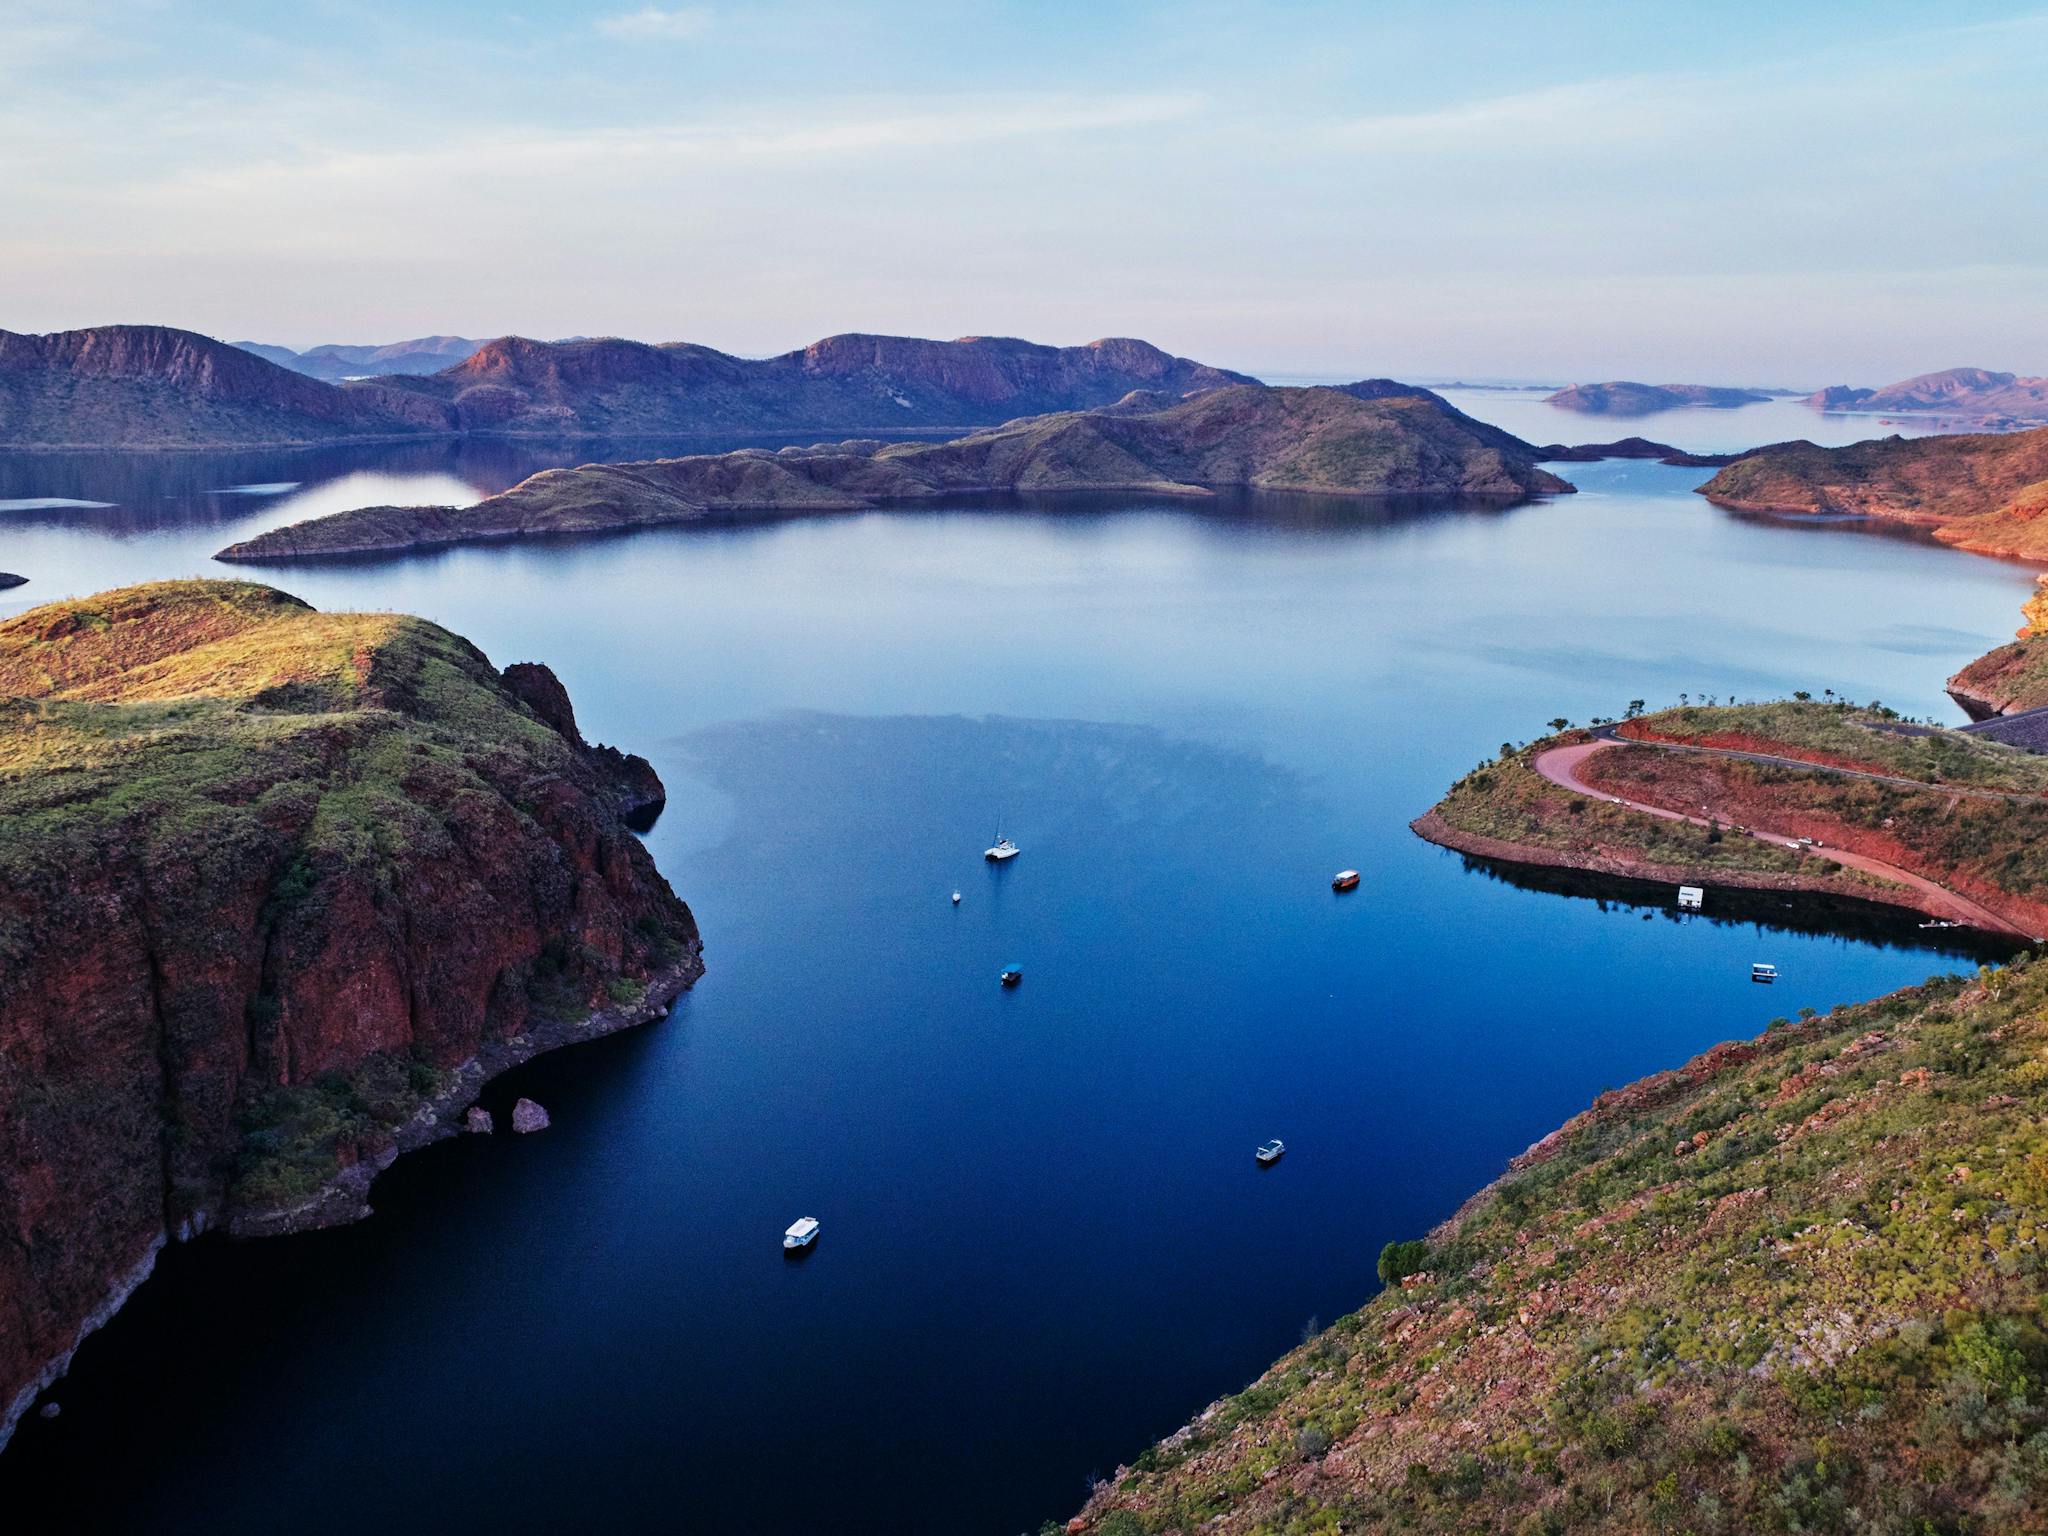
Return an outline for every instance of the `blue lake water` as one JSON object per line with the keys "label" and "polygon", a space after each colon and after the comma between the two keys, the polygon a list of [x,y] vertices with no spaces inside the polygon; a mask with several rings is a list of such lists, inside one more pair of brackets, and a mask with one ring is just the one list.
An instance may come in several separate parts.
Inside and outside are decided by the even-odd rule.
{"label": "blue lake water", "polygon": [[[0,1508],[54,1498],[79,1530],[1017,1532],[1072,1512],[1086,1485],[1371,1293],[1378,1247],[1420,1233],[1596,1093],[1808,1005],[1824,1008],[1975,962],[1964,947],[1902,922],[1711,898],[1708,918],[1677,920],[1658,893],[1561,893],[1475,869],[1406,830],[1454,775],[1552,717],[1618,713],[1628,700],[1826,688],[1953,720],[1941,679],[2011,631],[2032,573],[1909,538],[1730,517],[1690,494],[1702,471],[1604,463],[1567,467],[1583,494],[1504,512],[1389,510],[1305,498],[1044,503],[710,527],[266,574],[318,605],[405,608],[469,635],[496,660],[553,664],[590,735],[652,756],[673,796],[649,844],[702,923],[709,973],[664,1024],[535,1062],[490,1088],[493,1108],[529,1092],[555,1117],[544,1136],[460,1139],[406,1160],[376,1186],[376,1219],[338,1233],[178,1249],[59,1385],[60,1420],[29,1420],[0,1461]],[[0,610],[147,577],[211,572],[210,551],[269,524],[355,500],[461,499],[590,451],[497,448],[0,460],[0,499],[113,502],[0,513],[0,566],[32,577]],[[778,1236],[800,1214],[825,1224],[815,1253],[786,1263]],[[999,821],[1025,852],[998,869],[979,858]],[[1746,980],[1751,960],[1774,960],[1786,979],[1767,991]],[[1689,412],[1705,448],[1733,413]],[[1291,1150],[1268,1171],[1250,1153],[1271,1135]],[[1345,865],[1365,875],[1348,897],[1327,883]]]}

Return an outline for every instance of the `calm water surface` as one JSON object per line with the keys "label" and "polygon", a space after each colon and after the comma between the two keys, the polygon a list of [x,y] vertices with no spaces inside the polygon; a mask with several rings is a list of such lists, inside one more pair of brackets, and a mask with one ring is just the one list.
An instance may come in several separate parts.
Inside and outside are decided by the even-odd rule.
{"label": "calm water surface", "polygon": [[[1905,922],[1745,905],[1680,922],[1657,893],[1505,879],[1416,840],[1405,827],[1456,773],[1555,715],[1617,714],[1629,699],[1834,689],[1949,719],[1941,678],[2011,631],[2031,573],[1921,542],[1731,518],[1689,494],[1700,472],[1612,463],[1568,468],[1583,494],[1503,513],[1387,511],[1308,499],[1227,502],[1202,511],[1125,501],[724,526],[271,573],[317,605],[410,609],[470,635],[498,662],[544,658],[564,677],[588,734],[650,754],[673,792],[650,846],[703,924],[710,972],[664,1024],[533,1063],[489,1090],[495,1108],[528,1091],[554,1114],[546,1135],[460,1139],[406,1160],[377,1186],[375,1221],[306,1238],[182,1248],[76,1362],[57,1422],[30,1421],[0,1461],[0,1507],[56,1499],[73,1527],[170,1531],[548,1530],[1011,1533],[1069,1513],[1101,1474],[1369,1294],[1380,1244],[1420,1233],[1594,1094],[1798,1009],[1864,997],[1973,960]],[[113,504],[0,511],[0,566],[33,577],[0,611],[145,577],[212,571],[211,550],[276,522],[366,500],[462,500],[591,450],[578,447],[0,461],[0,504],[59,499]],[[1693,412],[1648,434],[1712,448],[1736,413]],[[778,1234],[805,1213],[825,1224],[811,1257],[785,1263]],[[1474,392],[1460,403],[1541,438],[1614,435],[1542,430]],[[978,857],[999,820],[1025,853],[998,869]],[[1752,959],[1774,960],[1786,979],[1768,992],[1746,981]],[[1290,1154],[1260,1171],[1251,1148],[1277,1134]],[[1359,867],[1363,889],[1333,898],[1329,874]]]}

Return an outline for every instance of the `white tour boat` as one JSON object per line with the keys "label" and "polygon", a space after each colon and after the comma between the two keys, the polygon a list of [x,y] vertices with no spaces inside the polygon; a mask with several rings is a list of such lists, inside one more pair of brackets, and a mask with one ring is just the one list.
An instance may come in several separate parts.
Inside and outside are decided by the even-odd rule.
{"label": "white tour boat", "polygon": [[788,1226],[783,1239],[783,1246],[786,1251],[794,1251],[807,1248],[815,1242],[820,1229],[820,1223],[816,1218],[806,1216]]}

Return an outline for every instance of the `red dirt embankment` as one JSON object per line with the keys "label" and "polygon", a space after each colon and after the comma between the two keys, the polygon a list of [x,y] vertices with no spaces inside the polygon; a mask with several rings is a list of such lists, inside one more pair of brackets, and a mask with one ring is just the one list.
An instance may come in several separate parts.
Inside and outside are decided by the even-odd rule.
{"label": "red dirt embankment", "polygon": [[[1704,825],[1713,819],[1780,842],[1809,837],[1826,846],[1816,855],[1899,884],[1901,902],[1935,916],[2023,937],[2048,933],[2048,903],[2007,891],[1969,870],[1930,861],[1925,851],[1883,828],[1857,825],[1802,797],[1812,794],[1811,784],[1763,783],[1740,761],[1680,752],[1658,754],[1654,763],[1597,742],[1547,751],[1537,759],[1536,770],[1560,785],[1624,801],[1634,809]],[[1941,792],[1931,787],[1923,793],[1942,799]]]}

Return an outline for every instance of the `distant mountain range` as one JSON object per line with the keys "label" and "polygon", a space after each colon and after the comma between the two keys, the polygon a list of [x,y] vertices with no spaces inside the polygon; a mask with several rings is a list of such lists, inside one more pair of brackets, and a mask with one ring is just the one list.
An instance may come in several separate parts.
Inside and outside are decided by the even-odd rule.
{"label": "distant mountain range", "polygon": [[1879,413],[1928,413],[1967,420],[1973,424],[1989,426],[2048,422],[2048,378],[2023,376],[1977,368],[1957,368],[1921,375],[1874,390],[1840,385],[1817,391],[1806,402],[1818,409]]}
{"label": "distant mountain range", "polygon": [[422,434],[614,437],[803,432],[866,434],[977,428],[1023,416],[1108,406],[1136,389],[1177,397],[1255,379],[1170,355],[1138,339],[1108,339],[1070,348],[979,336],[947,342],[865,335],[836,336],[773,358],[744,359],[692,344],[655,345],[612,339],[541,342],[513,337],[485,343],[451,366],[431,375],[389,374],[335,385],[283,366],[254,351],[165,326],[112,326],[35,336],[0,331],[0,446],[156,448],[293,444]]}
{"label": "distant mountain range", "polygon": [[331,382],[349,378],[396,374],[432,374],[468,358],[485,343],[457,336],[432,336],[379,345],[324,344],[300,352],[281,346],[251,341],[237,342],[233,345],[292,371]]}

